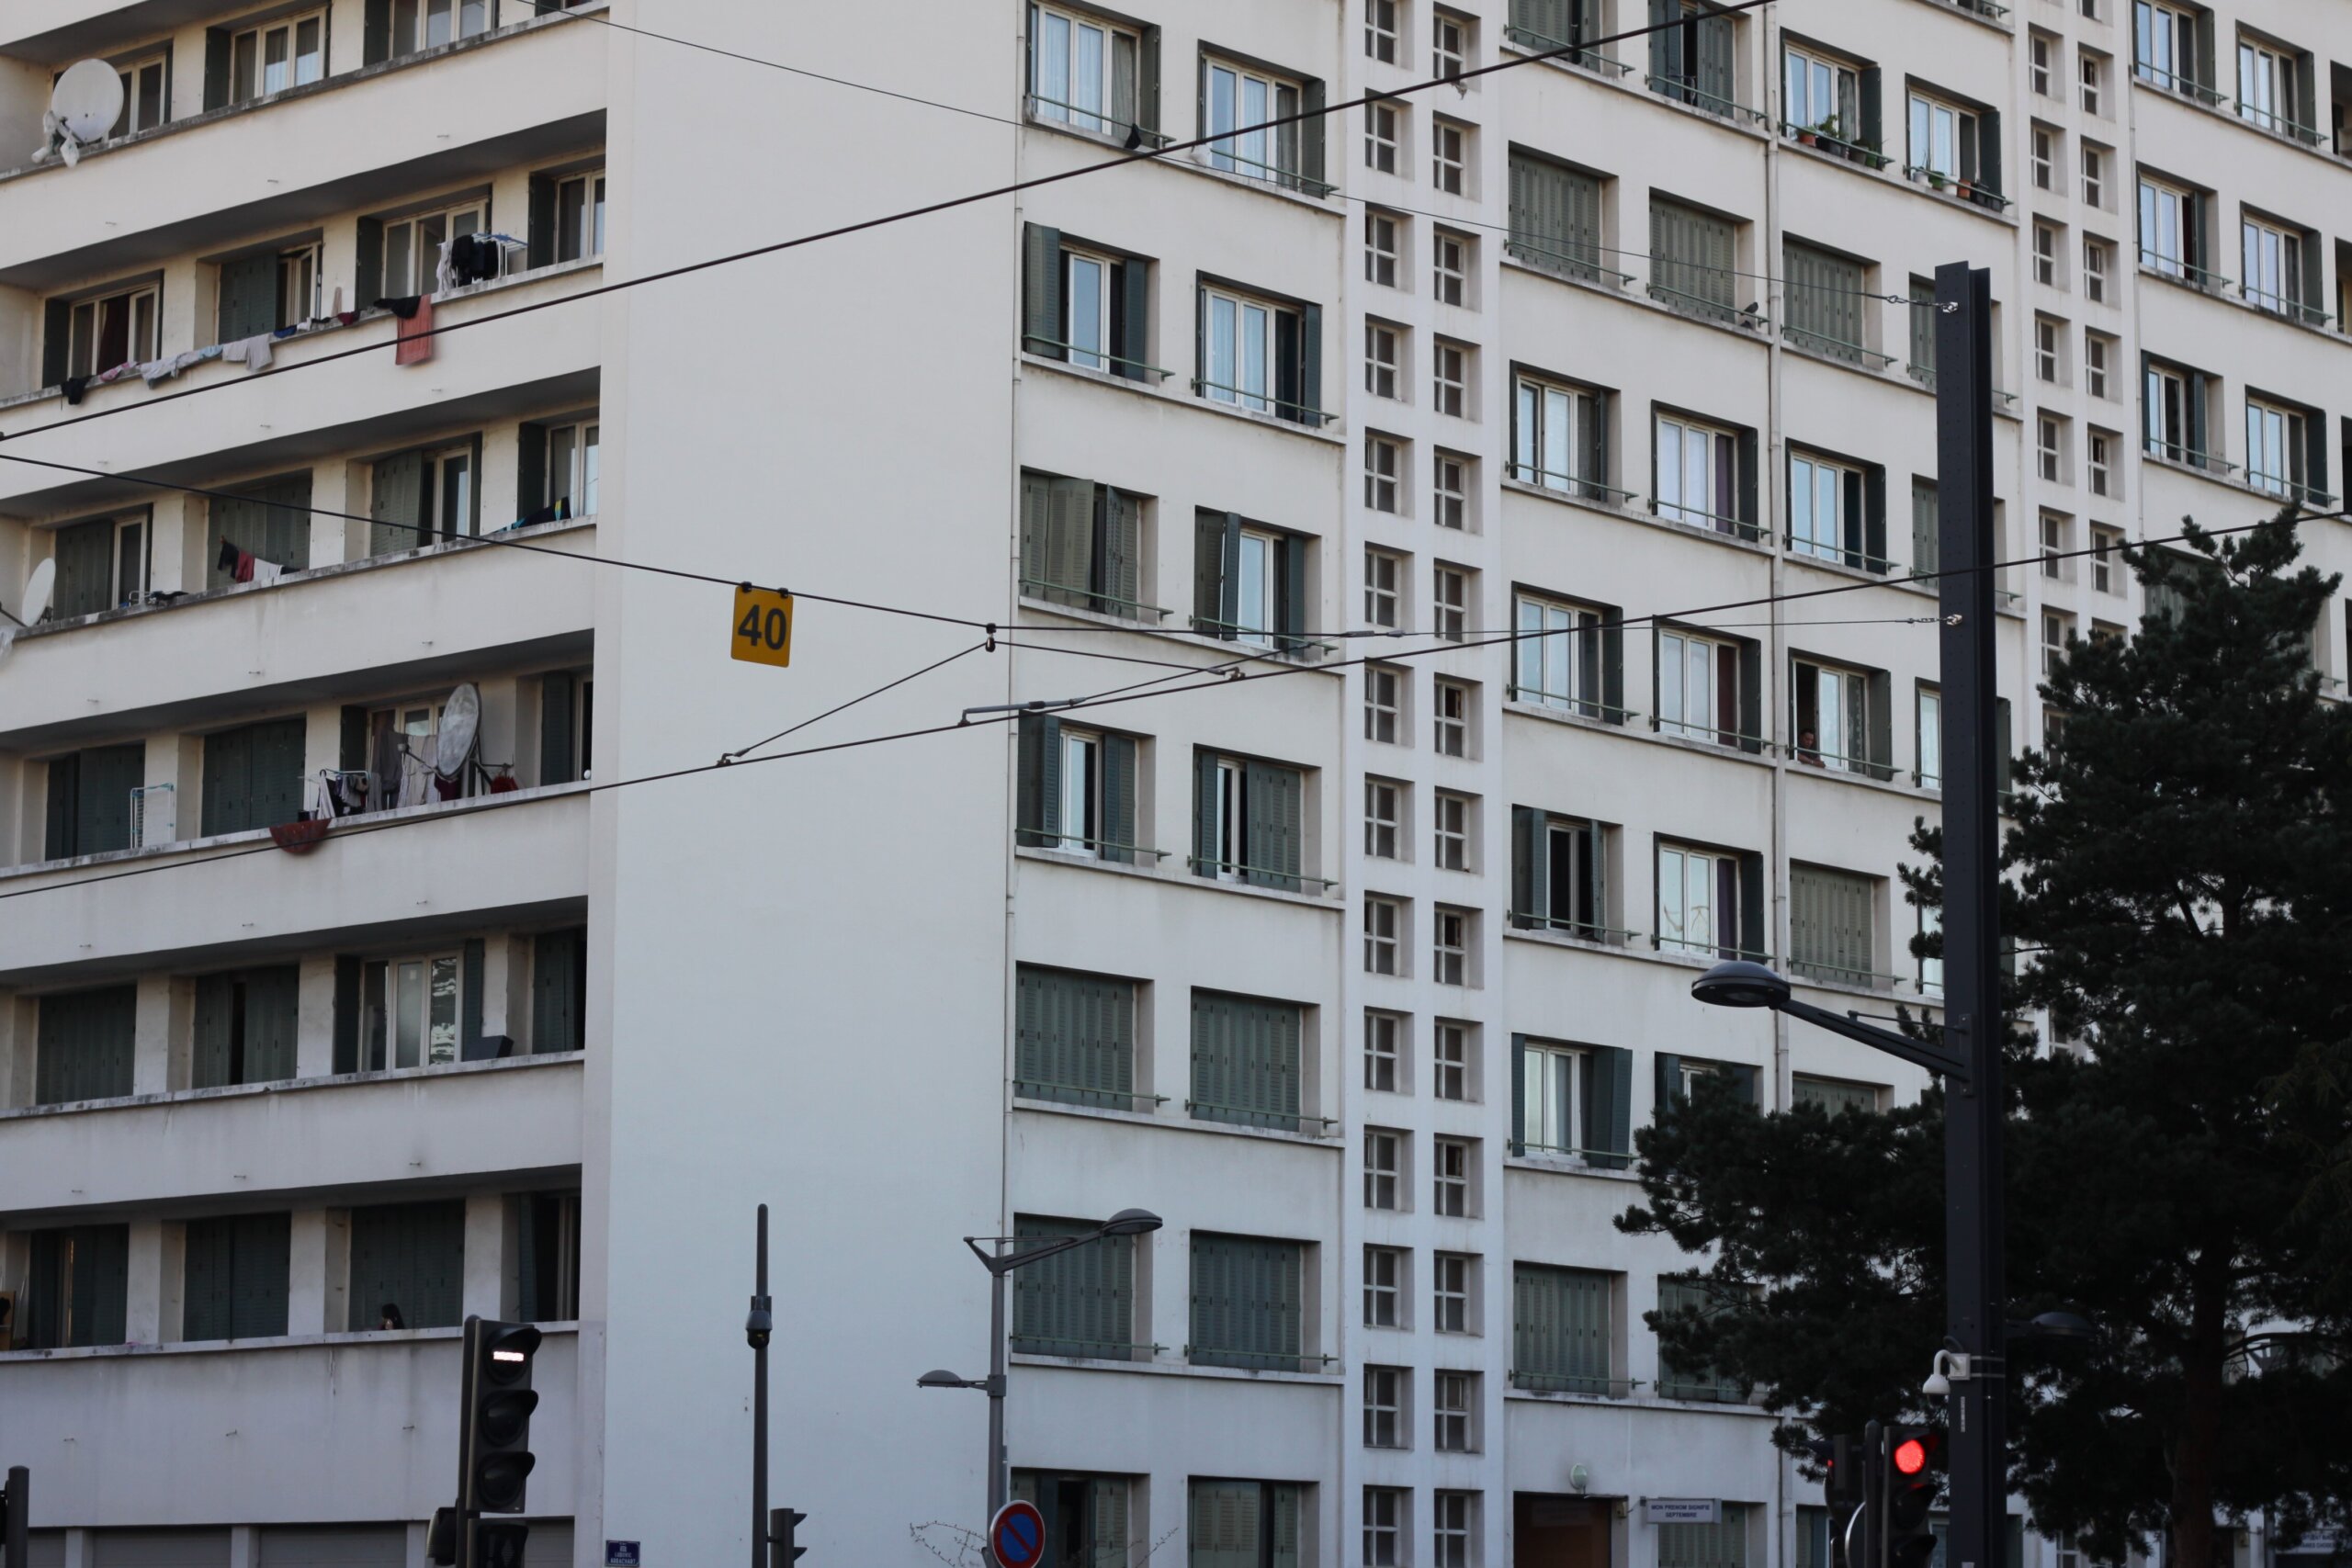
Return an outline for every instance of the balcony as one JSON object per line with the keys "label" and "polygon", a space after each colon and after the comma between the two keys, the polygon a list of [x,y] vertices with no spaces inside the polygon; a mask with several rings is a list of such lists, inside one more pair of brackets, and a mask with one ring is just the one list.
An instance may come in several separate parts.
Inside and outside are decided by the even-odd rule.
{"label": "balcony", "polygon": [[1962,177],[1929,166],[1905,164],[1902,171],[1905,178],[1917,185],[1924,186],[1932,192],[1994,212],[2006,212],[2011,204],[2008,198],[1982,180]]}

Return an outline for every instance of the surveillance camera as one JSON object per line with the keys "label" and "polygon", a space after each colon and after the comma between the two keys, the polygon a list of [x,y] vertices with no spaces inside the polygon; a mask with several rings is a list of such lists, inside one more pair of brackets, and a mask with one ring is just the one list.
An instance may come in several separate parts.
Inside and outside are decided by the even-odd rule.
{"label": "surveillance camera", "polygon": [[1921,1392],[1930,1397],[1948,1397],[1951,1391],[1950,1381],[1941,1371],[1938,1370],[1923,1382]]}

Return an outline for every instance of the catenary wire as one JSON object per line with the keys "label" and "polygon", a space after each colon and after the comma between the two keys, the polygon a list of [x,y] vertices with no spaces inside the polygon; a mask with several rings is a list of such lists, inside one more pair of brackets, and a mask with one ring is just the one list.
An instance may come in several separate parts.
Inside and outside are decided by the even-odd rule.
{"label": "catenary wire", "polygon": [[909,683],[973,653],[991,649],[992,643],[985,641],[967,647],[909,673],[845,701],[745,747],[721,753],[719,762],[724,763],[742,761],[751,753],[875,697]]}
{"label": "catenary wire", "polygon": [[[1133,149],[1119,156],[950,197],[575,291],[548,299],[514,306],[411,333],[400,341],[408,344],[867,231],[1048,186],[1315,119],[1432,88],[1448,85],[1680,26],[1679,20],[1638,28],[1544,51],[1514,56],[1450,76],[1435,77],[1190,140]],[[7,436],[11,441],[255,381],[382,351],[386,344],[370,344],[328,353],[284,366],[254,371],[239,379],[212,381],[51,422]],[[1734,0],[1714,7],[1713,15],[1729,16],[1758,8],[1775,0]]]}
{"label": "catenary wire", "polygon": [[[715,772],[836,752],[1013,722],[1024,712],[1071,712],[1175,694],[1229,688],[1252,681],[1323,672],[1344,667],[1503,645],[1550,634],[1515,631],[1476,641],[1306,665],[1287,664],[1252,675],[1229,664],[1199,671],[1213,678],[1183,685],[1164,685],[1167,677],[1077,698],[1029,702],[1022,709],[888,733],[729,761],[686,766],[625,779],[563,786],[560,797],[595,794]],[[169,860],[96,875],[0,892],[0,902],[88,886],[172,870],[281,852],[275,841],[197,858]],[[1615,619],[1593,628],[1604,630],[1862,591],[1883,584],[1871,581]],[[445,804],[418,815],[329,832],[327,840],[337,840],[553,799],[492,795]],[[1940,570],[1921,578],[1970,574],[2097,554],[2097,547]],[[2307,521],[2346,517],[2348,511],[2281,516],[2232,527],[2198,530],[2205,537],[2217,538]],[[2139,541],[2135,548],[2183,542],[2191,537],[2188,533]]]}

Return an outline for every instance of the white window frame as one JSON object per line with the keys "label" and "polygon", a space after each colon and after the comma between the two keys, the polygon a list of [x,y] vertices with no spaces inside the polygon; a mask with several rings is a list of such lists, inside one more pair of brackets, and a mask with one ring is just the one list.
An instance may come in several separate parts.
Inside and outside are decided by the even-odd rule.
{"label": "white window frame", "polygon": [[2196,391],[2188,372],[2165,364],[2151,363],[2146,367],[2143,390],[2143,446],[2150,454],[2179,462],[2201,462],[2205,454],[2192,452],[2188,445],[2189,412]]}
{"label": "white window frame", "polygon": [[1472,870],[1469,849],[1472,825],[1472,797],[1441,790],[1434,795],[1432,818],[1434,864],[1441,870],[1466,871]]}
{"label": "white window frame", "polygon": [[2241,293],[2249,303],[2274,313],[2301,315],[2304,310],[2302,296],[2302,235],[2245,213],[2241,221]]}
{"label": "white window frame", "polygon": [[2245,402],[2245,476],[2248,485],[2278,496],[2301,496],[2306,490],[2307,416],[2303,412],[2249,395]]}
{"label": "white window frame", "polygon": [[1940,789],[1941,713],[1939,687],[1925,682],[1915,685],[1915,741],[1917,761],[1914,778],[1923,788]]}
{"label": "white window frame", "polygon": [[1204,318],[1206,338],[1203,391],[1209,400],[1262,413],[1276,412],[1277,344],[1281,318],[1294,312],[1267,301],[1221,288],[1204,287]]}
{"label": "white window frame", "polygon": [[2037,283],[2054,288],[2059,286],[2058,260],[2063,243],[2063,231],[2054,225],[2037,221],[2033,230],[2033,266]]}
{"label": "white window frame", "polygon": [[1515,686],[1518,701],[1567,712],[1588,713],[1598,706],[1598,700],[1580,697],[1589,632],[1600,624],[1598,611],[1527,593],[1516,597],[1514,622],[1516,633]]}
{"label": "white window frame", "polygon": [[[1409,1447],[1409,1368],[1372,1364],[1364,1366],[1363,1393],[1363,1446],[1370,1449],[1402,1450]],[[1400,1489],[1367,1488],[1367,1533],[1372,1528],[1371,1498],[1385,1494],[1397,1506],[1391,1517],[1401,1535],[1402,1493]]]}
{"label": "white window frame", "polygon": [[1393,665],[1373,664],[1364,666],[1365,712],[1365,740],[1387,744],[1400,744],[1405,732],[1404,695],[1407,673]]}
{"label": "white window frame", "polygon": [[1403,1015],[1377,1010],[1367,1010],[1364,1016],[1365,1038],[1364,1087],[1368,1091],[1396,1092],[1399,1083],[1400,1049],[1408,1021]]}
{"label": "white window frame", "polygon": [[1403,976],[1403,932],[1408,923],[1408,908],[1402,900],[1377,894],[1366,894],[1363,906],[1363,967],[1366,974],[1394,976]]}
{"label": "white window frame", "polygon": [[1406,1254],[1402,1248],[1367,1245],[1363,1250],[1363,1326],[1378,1328],[1402,1328],[1406,1324],[1403,1316]]}
{"label": "white window frame", "polygon": [[107,135],[109,140],[138,134],[167,122],[171,118],[169,52],[158,51],[117,67],[124,93],[123,107]]}
{"label": "white window frame", "polygon": [[2193,265],[2189,257],[2198,237],[2199,214],[2197,194],[2143,174],[2139,179],[2137,239],[2140,265],[2161,275],[2178,279],[2188,278]]}
{"label": "white window frame", "polygon": [[1363,151],[1365,167],[1371,171],[1393,175],[1396,173],[1403,141],[1403,107],[1394,103],[1383,101],[1365,106]]}
{"label": "white window frame", "polygon": [[595,515],[600,482],[601,424],[596,417],[549,425],[545,432],[548,466],[546,494],[550,504],[568,497],[574,519]]}
{"label": "white window frame", "polygon": [[1468,68],[1471,47],[1471,23],[1465,18],[1440,8],[1431,12],[1431,74],[1437,78],[1450,80],[1461,76]]}
{"label": "white window frame", "polygon": [[1587,445],[1587,422],[1596,417],[1599,394],[1524,375],[1515,378],[1512,478],[1518,481],[1566,494],[1603,482],[1581,472]]}
{"label": "white window frame", "polygon": [[1432,569],[1433,632],[1440,640],[1460,642],[1466,638],[1467,604],[1470,573],[1467,569],[1441,564]]}
{"label": "white window frame", "polygon": [[1404,460],[1404,443],[1393,437],[1367,433],[1365,439],[1364,503],[1368,510],[1391,514],[1401,513]]}
{"label": "white window frame", "polygon": [[[606,225],[606,174],[602,168],[558,177],[554,182],[557,221],[556,262],[560,264],[598,258],[604,254]],[[578,192],[576,211],[572,205],[572,193]]]}
{"label": "white window frame", "polygon": [[144,283],[111,290],[73,303],[68,313],[67,375],[86,378],[115,368],[116,365],[97,363],[99,346],[105,335],[105,321],[110,307],[125,313],[126,363],[144,363],[157,356],[160,288],[156,283]]}
{"label": "white window frame", "polygon": [[1432,250],[1433,291],[1439,303],[1465,308],[1469,299],[1469,281],[1472,261],[1472,241],[1461,234],[1440,229],[1433,231]]}
{"label": "white window frame", "polygon": [[1434,1023],[1432,1041],[1432,1095],[1438,1100],[1463,1102],[1468,1100],[1472,1023],[1441,1019]]}
{"label": "white window frame", "polygon": [[[1868,673],[1800,654],[1794,661],[1790,719],[1796,747],[1795,760],[1804,764],[1843,774],[1868,774],[1871,770]],[[1796,725],[1797,702],[1802,689],[1809,683],[1813,689],[1815,726],[1812,746],[1807,746]]]}
{"label": "white window frame", "polygon": [[1367,1210],[1398,1213],[1404,1177],[1404,1133],[1388,1129],[1366,1128],[1364,1137],[1363,1203]]}
{"label": "white window frame", "polygon": [[1478,1412],[1478,1377],[1473,1371],[1440,1370],[1434,1372],[1431,1400],[1433,1417],[1433,1448],[1440,1452],[1472,1453],[1478,1451],[1476,1438],[1476,1418]]}
{"label": "white window frame", "polygon": [[1471,128],[1461,122],[1432,116],[1431,122],[1431,178],[1433,188],[1442,194],[1463,196],[1468,194],[1468,165],[1470,154]]}
{"label": "white window frame", "polygon": [[1476,915],[1471,909],[1440,905],[1433,911],[1432,947],[1434,982],[1441,985],[1467,986],[1471,979],[1472,949],[1476,941]]}
{"label": "white window frame", "polygon": [[1730,864],[1736,877],[1737,859],[1733,855],[1661,839],[1656,849],[1657,943],[1660,951],[1715,955],[1736,945],[1724,940],[1726,925],[1736,925],[1736,911],[1724,912],[1714,908],[1723,865]]}
{"label": "white window frame", "polygon": [[1365,782],[1365,832],[1364,853],[1368,859],[1399,860],[1405,839],[1404,801],[1408,785],[1398,782],[1367,775]]}
{"label": "white window frame", "polygon": [[1801,132],[1832,135],[1834,139],[1859,144],[1860,129],[1845,123],[1842,106],[1860,103],[1860,74],[1850,63],[1790,44],[1783,44],[1783,115],[1790,126]]}
{"label": "white window frame", "polygon": [[2040,515],[2041,575],[2049,581],[2064,581],[2069,579],[2067,552],[2071,549],[2071,520],[2063,513],[2044,511]]}
{"label": "white window frame", "polygon": [[2058,45],[2058,40],[2037,32],[2030,36],[2030,86],[2034,96],[2052,97],[2053,47]]}
{"label": "white window frame", "polygon": [[487,32],[491,25],[492,0],[393,0],[391,51],[395,57],[409,54]]}
{"label": "white window frame", "polygon": [[1431,1140],[1432,1212],[1440,1217],[1472,1217],[1471,1189],[1474,1168],[1474,1145],[1470,1140],[1439,1135]]}
{"label": "white window frame", "polygon": [[1468,739],[1472,715],[1472,687],[1464,682],[1439,676],[1432,682],[1433,749],[1438,755],[1463,758],[1469,756]]}
{"label": "white window frame", "polygon": [[2047,191],[2052,189],[2058,132],[2041,126],[2033,126],[2030,135],[2030,156],[2033,188]]}
{"label": "white window frame", "polygon": [[[1033,5],[1028,8],[1031,82],[1030,114],[1035,118],[1106,136],[1114,131],[1120,42],[1125,41],[1130,61],[1140,60],[1141,39],[1135,31],[1114,26],[1100,17],[1063,7]],[[1090,37],[1092,60],[1086,59]]]}
{"label": "white window frame", "polygon": [[1909,161],[1913,168],[1922,174],[1940,175],[1947,182],[1973,181],[1979,177],[1979,151],[1980,118],[1974,110],[1913,89],[1908,95]]}
{"label": "white window frame", "polygon": [[[1790,454],[1790,547],[1792,553],[1815,558],[1842,562],[1847,553],[1845,544],[1847,477],[1859,471],[1832,460],[1799,451]],[[1800,493],[1811,502],[1800,511]]]}
{"label": "white window frame", "polygon": [[2062,423],[2056,416],[2044,414],[2037,417],[2037,469],[2039,478],[2046,482],[2060,483],[2064,461],[2064,434]]}
{"label": "white window frame", "polygon": [[1060,731],[1061,754],[1058,760],[1059,801],[1056,805],[1063,834],[1048,846],[1071,854],[1097,859],[1101,852],[1102,828],[1104,821],[1102,771],[1102,749],[1101,738],[1093,732],[1065,727]]}
{"label": "white window frame", "polygon": [[1365,280],[1383,287],[1396,288],[1403,262],[1402,253],[1405,220],[1387,213],[1368,208],[1364,211]]}
{"label": "white window frame", "polygon": [[1432,339],[1432,406],[1439,414],[1455,417],[1466,417],[1472,350],[1469,344],[1441,337]]}
{"label": "white window frame", "polygon": [[2062,378],[2061,323],[2053,319],[2038,317],[2035,321],[2035,364],[2037,379],[2057,385]]}
{"label": "white window frame", "polygon": [[2120,559],[2120,533],[2116,530],[2094,526],[2090,532],[2094,553],[2091,557],[2093,592],[2111,595],[2119,591],[2115,587],[2114,563]]}
{"label": "white window frame", "polygon": [[1367,395],[1392,400],[1400,400],[1404,370],[1404,344],[1407,328],[1368,317],[1365,322],[1364,359],[1364,383]]}
{"label": "white window frame", "polygon": [[1435,525],[1458,531],[1465,531],[1469,507],[1469,458],[1441,451],[1434,460],[1433,494]]}
{"label": "white window frame", "polygon": [[2082,198],[2086,204],[2095,209],[2105,209],[2104,194],[2106,182],[2105,150],[2086,142],[2081,149]]}
{"label": "white window frame", "polygon": [[2085,389],[2089,396],[2104,400],[2110,397],[2110,356],[2111,340],[2098,332],[2086,330],[2084,345]]}
{"label": "white window frame", "polygon": [[[1655,466],[1657,478],[1657,512],[1660,518],[1728,533],[1742,526],[1736,516],[1721,516],[1712,509],[1727,479],[1735,509],[1737,505],[1737,437],[1733,432],[1661,412],[1654,419]],[[1693,494],[1704,500],[1694,505]]]}
{"label": "white window frame", "polygon": [[2119,494],[2114,477],[2112,437],[2107,433],[2094,430],[2087,436],[2087,465],[2089,487],[2093,494],[2104,497],[2115,497]]}
{"label": "white window frame", "polygon": [[2078,76],[2080,105],[2084,113],[2104,118],[2103,101],[2106,62],[2103,57],[2086,50],[2078,53]]}
{"label": "white window frame", "polygon": [[2083,254],[2084,292],[2086,299],[2094,302],[2105,303],[2108,298],[2109,261],[2109,248],[2106,243],[2094,236],[2086,235]]}
{"label": "white window frame", "polygon": [[1281,563],[1284,541],[1270,531],[1244,527],[1238,538],[1234,640],[1262,648],[1273,648],[1283,617],[1281,597]]}
{"label": "white window frame", "polygon": [[[360,1063],[361,1070],[392,1070],[453,1064],[461,1058],[464,1008],[462,955],[456,948],[398,954],[367,961],[362,966]],[[446,982],[446,1009],[435,990]],[[413,1038],[403,1040],[413,1021]]]}
{"label": "white window frame", "polygon": [[2052,674],[2056,661],[2064,654],[2068,635],[2072,627],[2072,616],[2064,612],[2045,608],[2041,613],[2041,672],[2046,678]]}
{"label": "white window frame", "polygon": [[2197,18],[2191,11],[2144,0],[2136,0],[2133,17],[2135,70],[2142,79],[2168,90],[2201,96],[2194,73],[2197,61]]}
{"label": "white window frame", "polygon": [[1364,557],[1364,616],[1368,626],[1392,629],[1399,627],[1400,584],[1407,574],[1407,558],[1376,547],[1366,547]]}
{"label": "white window frame", "polygon": [[1581,1156],[1582,1069],[1585,1052],[1563,1045],[1529,1041],[1520,1049],[1521,1147],[1542,1155]]}
{"label": "white window frame", "polygon": [[1396,63],[1402,38],[1398,14],[1402,0],[1365,0],[1365,53],[1368,58],[1385,63]]}
{"label": "white window frame", "polygon": [[1106,256],[1079,249],[1065,247],[1059,259],[1066,321],[1068,363],[1077,367],[1100,371],[1109,369],[1113,328],[1114,261]]}
{"label": "white window frame", "polygon": [[1272,120],[1286,119],[1301,111],[1303,94],[1298,82],[1210,55],[1204,62],[1205,135],[1216,139],[1203,151],[1209,167],[1245,177],[1295,186],[1299,180],[1299,125],[1294,123],[1271,130],[1262,129]]}
{"label": "white window frame", "polygon": [[488,205],[485,197],[474,198],[405,214],[381,221],[382,287],[387,298],[436,293],[440,246],[450,239],[486,229]]}
{"label": "white window frame", "polygon": [[2241,37],[2237,45],[2238,111],[2242,118],[2266,130],[2290,135],[2295,125],[2293,111],[2301,106],[2296,74],[2302,67],[2299,58],[2259,40]]}
{"label": "white window frame", "polygon": [[277,325],[281,328],[295,326],[324,315],[323,300],[322,243],[314,241],[282,253],[277,257]]}
{"label": "white window frame", "polygon": [[[240,105],[322,80],[326,73],[327,10],[320,8],[270,20],[232,33],[230,42],[230,104]],[[469,9],[478,6],[487,8],[487,0],[466,0]],[[273,46],[284,51],[275,61],[270,57]],[[444,6],[455,0],[437,0]]]}
{"label": "white window frame", "polygon": [[[1737,737],[1726,737],[1714,719],[1722,694],[1718,690],[1724,652],[1731,651],[1736,664],[1736,645],[1726,640],[1706,637],[1679,627],[1660,626],[1656,638],[1658,732],[1714,744],[1736,743]],[[1701,689],[1694,694],[1692,689],[1694,672]]]}

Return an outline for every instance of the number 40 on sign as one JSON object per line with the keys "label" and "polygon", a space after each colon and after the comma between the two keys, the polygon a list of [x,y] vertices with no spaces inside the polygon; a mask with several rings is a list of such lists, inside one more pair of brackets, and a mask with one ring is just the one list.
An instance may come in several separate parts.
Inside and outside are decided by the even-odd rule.
{"label": "number 40 on sign", "polygon": [[789,667],[795,601],[787,592],[740,584],[735,591],[730,647],[732,659],[778,667]]}

